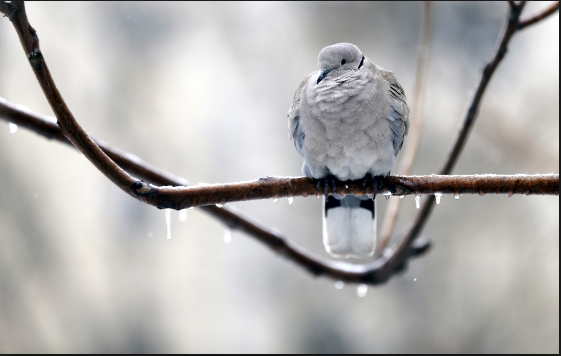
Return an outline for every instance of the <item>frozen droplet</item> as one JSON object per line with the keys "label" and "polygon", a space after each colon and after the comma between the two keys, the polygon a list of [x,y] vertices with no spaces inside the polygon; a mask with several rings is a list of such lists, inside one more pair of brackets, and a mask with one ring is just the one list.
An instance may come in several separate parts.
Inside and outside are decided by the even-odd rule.
{"label": "frozen droplet", "polygon": [[274,198],[273,201],[275,203],[279,201],[279,199],[278,198]]}
{"label": "frozen droplet", "polygon": [[221,208],[225,205],[223,204],[217,204],[215,205],[219,208]]}
{"label": "frozen droplet", "polygon": [[151,231],[149,231],[148,234],[149,237],[153,237],[153,232]]}
{"label": "frozen droplet", "polygon": [[361,298],[366,296],[366,295],[368,291],[368,286],[365,284],[360,284],[357,288],[357,296]]}
{"label": "frozen droplet", "polygon": [[170,219],[171,221],[170,215],[171,213],[171,209],[164,209],[165,213],[166,224],[167,228],[167,239],[171,239],[171,226]]}
{"label": "frozen droplet", "polygon": [[402,195],[401,194],[400,199],[402,199],[406,196]]}
{"label": "frozen droplet", "polygon": [[35,200],[36,199],[40,196],[36,193],[34,195]]}
{"label": "frozen droplet", "polygon": [[291,204],[293,203],[294,198],[292,197],[288,197],[288,203]]}
{"label": "frozen droplet", "polygon": [[194,207],[189,207],[188,210],[190,210],[194,209]]}
{"label": "frozen droplet", "polygon": [[349,188],[348,185],[345,185],[345,188],[348,189]]}
{"label": "frozen droplet", "polygon": [[456,200],[459,200],[460,198],[460,194],[455,194],[454,196]]}
{"label": "frozen droplet", "polygon": [[435,193],[436,203],[436,204],[440,204],[441,199],[442,195],[442,193]]}
{"label": "frozen droplet", "polygon": [[344,282],[340,281],[336,281],[338,282],[334,282],[336,283],[334,284],[336,289],[342,289],[344,286],[345,285]]}
{"label": "frozen droplet", "polygon": [[185,209],[179,211],[178,218],[180,222],[185,222],[187,218],[187,210]]}
{"label": "frozen droplet", "polygon": [[420,209],[420,201],[421,197],[420,195],[416,195],[415,198],[415,204],[417,209]]}
{"label": "frozen droplet", "polygon": [[16,132],[18,128],[18,126],[17,125],[13,123],[9,123],[9,132],[12,134]]}
{"label": "frozen droplet", "polygon": [[513,191],[509,191],[507,194],[508,197],[512,197],[514,194],[514,192]]}
{"label": "frozen droplet", "polygon": [[392,193],[390,192],[386,192],[388,193],[383,193],[384,196],[386,200],[389,200],[392,195]]}
{"label": "frozen droplet", "polygon": [[226,227],[224,231],[224,235],[223,239],[225,243],[230,243],[232,240],[232,232],[230,228]]}
{"label": "frozen droplet", "polygon": [[321,196],[317,195],[319,196],[315,196],[317,197],[315,198],[319,200]]}

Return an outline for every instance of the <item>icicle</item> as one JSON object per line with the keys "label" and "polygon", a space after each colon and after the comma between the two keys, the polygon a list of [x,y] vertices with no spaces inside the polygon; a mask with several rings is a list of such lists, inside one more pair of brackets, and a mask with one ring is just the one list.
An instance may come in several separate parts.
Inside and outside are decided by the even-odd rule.
{"label": "icicle", "polygon": [[344,282],[340,281],[336,281],[334,285],[336,289],[342,289],[344,286],[345,285]]}
{"label": "icicle", "polygon": [[225,205],[223,204],[217,204],[215,205],[219,208],[221,208]]}
{"label": "icicle", "polygon": [[454,196],[456,200],[459,200],[460,198],[460,194],[455,194]]}
{"label": "icicle", "polygon": [[274,203],[278,202],[279,199],[278,198],[274,198],[273,201]]}
{"label": "icicle", "polygon": [[420,201],[421,197],[420,195],[416,195],[415,198],[415,204],[417,209],[420,209]]}
{"label": "icicle", "polygon": [[360,284],[357,288],[357,296],[361,298],[366,296],[366,295],[368,291],[368,286],[365,284]]}
{"label": "icicle", "polygon": [[288,203],[291,204],[293,203],[294,198],[292,197],[288,197]]}
{"label": "icicle", "polygon": [[8,126],[9,126],[9,131],[12,135],[13,134],[17,131],[18,127],[16,124],[10,122]]}
{"label": "icicle", "polygon": [[442,195],[442,193],[435,193],[436,203],[436,204],[440,204],[441,199]]}
{"label": "icicle", "polygon": [[315,196],[317,197],[315,198],[319,200],[321,196],[317,195],[319,196]]}
{"label": "icicle", "polygon": [[224,231],[224,235],[223,239],[225,243],[230,243],[232,240],[232,232],[230,228],[228,227],[226,227]]}
{"label": "icicle", "polygon": [[406,196],[402,195],[401,194],[400,199],[402,199]]}
{"label": "icicle", "polygon": [[383,194],[386,200],[389,200],[392,195],[392,193],[390,192],[385,193]]}
{"label": "icicle", "polygon": [[171,239],[171,230],[170,215],[171,209],[165,209],[165,216],[167,228],[167,239]]}
{"label": "icicle", "polygon": [[179,213],[178,218],[180,222],[185,222],[187,218],[187,210],[183,209],[184,210],[180,210]]}

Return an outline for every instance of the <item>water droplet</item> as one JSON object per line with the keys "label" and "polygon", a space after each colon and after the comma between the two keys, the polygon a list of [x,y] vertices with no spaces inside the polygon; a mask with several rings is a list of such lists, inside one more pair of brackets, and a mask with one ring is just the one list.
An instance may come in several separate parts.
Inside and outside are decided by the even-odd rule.
{"label": "water droplet", "polygon": [[415,202],[417,210],[418,209],[420,209],[420,201],[421,197],[420,195],[416,195],[415,198]]}
{"label": "water droplet", "polygon": [[228,244],[231,242],[232,242],[232,231],[229,227],[225,227],[227,228],[224,228],[224,242]]}
{"label": "water droplet", "polygon": [[151,231],[149,231],[148,234],[149,237],[153,237],[153,232]]}
{"label": "water droplet", "polygon": [[417,278],[414,278],[414,281],[417,281]]}
{"label": "water droplet", "polygon": [[342,289],[344,286],[345,285],[344,282],[340,281],[336,281],[334,285],[336,289]]}
{"label": "water droplet", "polygon": [[167,228],[167,239],[171,239],[171,225],[170,221],[171,219],[170,217],[171,209],[164,209],[165,213],[166,224]]}
{"label": "water droplet", "polygon": [[348,189],[349,188],[348,185],[345,185],[345,188]]}
{"label": "water droplet", "polygon": [[402,199],[406,196],[402,195],[401,194],[400,199]]}
{"label": "water droplet", "polygon": [[454,196],[456,200],[459,200],[460,198],[460,194],[455,194]]}
{"label": "water droplet", "polygon": [[9,131],[12,135],[13,134],[17,131],[18,127],[17,125],[13,123],[9,123]]}
{"label": "water droplet", "polygon": [[435,193],[436,203],[436,204],[440,204],[441,199],[442,195],[442,193]]}
{"label": "water droplet", "polygon": [[185,222],[187,218],[187,210],[184,209],[179,211],[178,218],[180,222]]}
{"label": "water droplet", "polygon": [[274,203],[278,202],[279,199],[278,198],[274,198],[273,201]]}
{"label": "water droplet", "polygon": [[365,284],[360,284],[357,288],[357,296],[361,298],[366,296],[366,295],[368,291],[368,286]]}
{"label": "water droplet", "polygon": [[215,205],[219,208],[221,208],[225,205],[223,204],[217,204]]}
{"label": "water droplet", "polygon": [[321,196],[317,195],[319,196],[315,196],[317,197],[315,198],[319,200]]}
{"label": "water droplet", "polygon": [[514,194],[514,192],[513,191],[509,191],[507,194],[508,197],[512,197]]}
{"label": "water droplet", "polygon": [[288,197],[288,203],[291,204],[293,203],[294,198],[292,197]]}
{"label": "water droplet", "polygon": [[389,200],[392,195],[392,193],[390,192],[386,192],[388,193],[383,193],[384,196],[386,200]]}

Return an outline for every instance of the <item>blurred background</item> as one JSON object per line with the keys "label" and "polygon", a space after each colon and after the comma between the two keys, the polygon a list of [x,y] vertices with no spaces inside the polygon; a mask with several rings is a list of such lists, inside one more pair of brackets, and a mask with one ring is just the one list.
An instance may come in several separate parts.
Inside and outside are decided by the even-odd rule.
{"label": "blurred background", "polygon": [[[185,222],[172,210],[171,240],[167,240],[164,212],[133,199],[114,186],[74,149],[21,129],[12,134],[6,122],[0,120],[0,352],[291,352],[321,353],[428,352],[559,352],[559,197],[521,196],[444,196],[423,231],[434,243],[428,255],[411,262],[407,271],[358,298],[356,284],[337,289],[331,279],[313,277],[242,233],[234,232],[229,243],[224,242],[224,225],[196,209],[188,211]],[[192,182],[227,183],[273,175],[300,177],[302,160],[287,137],[287,112],[299,82],[316,68],[316,57],[323,47],[340,42],[354,42],[372,61],[394,72],[411,100],[422,14],[422,3],[65,3],[38,2],[26,4],[30,22],[38,32],[43,52],[57,84],[74,115],[89,134]],[[559,173],[559,18],[557,14],[516,35],[484,98],[478,120],[454,174]],[[434,174],[448,149],[485,62],[492,56],[509,10],[506,2],[435,3],[433,46],[428,75],[423,138],[413,174]],[[289,240],[327,259],[321,240],[321,201],[311,197],[275,202],[268,200],[231,204],[242,213],[281,231]],[[0,18],[0,97],[43,114],[52,115],[7,18]],[[416,215],[414,199],[406,196],[397,232]],[[545,7],[548,3],[528,3],[526,16]],[[388,202],[380,199],[381,215]]]}

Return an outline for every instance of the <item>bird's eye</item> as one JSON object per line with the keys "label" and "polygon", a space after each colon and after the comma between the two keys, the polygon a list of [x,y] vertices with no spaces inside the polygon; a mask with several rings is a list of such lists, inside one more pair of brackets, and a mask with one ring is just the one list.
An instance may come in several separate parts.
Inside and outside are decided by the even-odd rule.
{"label": "bird's eye", "polygon": [[346,60],[344,59],[341,61],[341,65],[344,65],[346,62]]}

